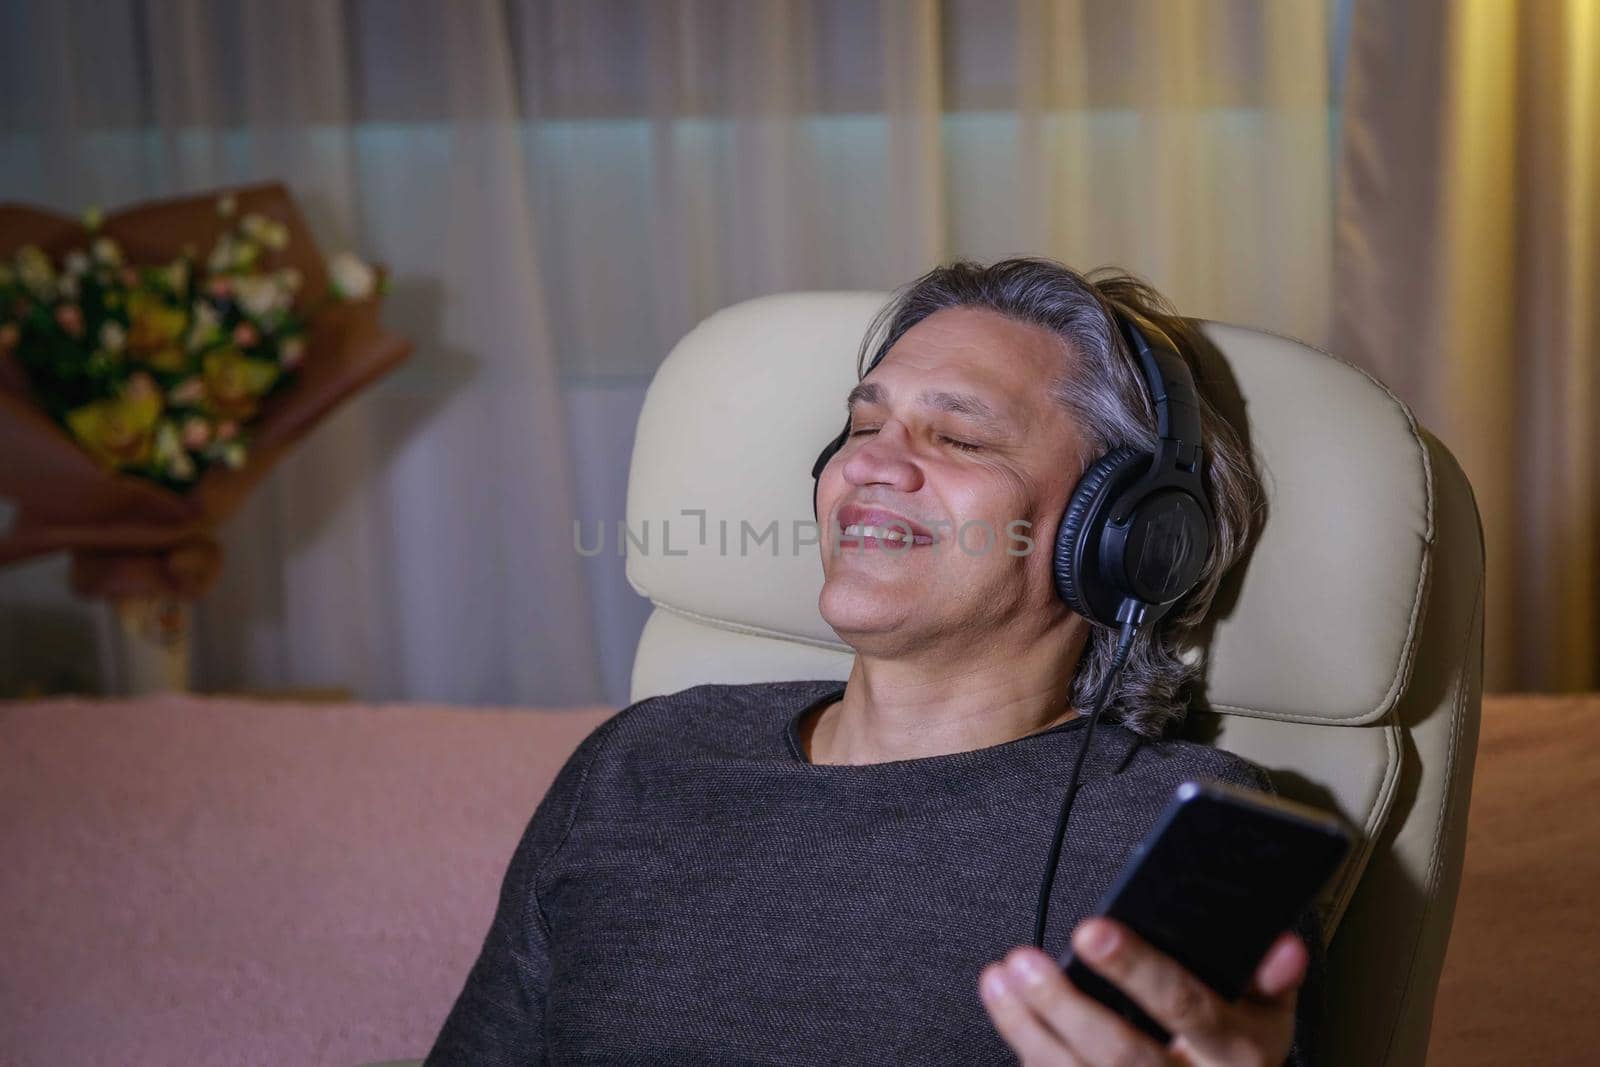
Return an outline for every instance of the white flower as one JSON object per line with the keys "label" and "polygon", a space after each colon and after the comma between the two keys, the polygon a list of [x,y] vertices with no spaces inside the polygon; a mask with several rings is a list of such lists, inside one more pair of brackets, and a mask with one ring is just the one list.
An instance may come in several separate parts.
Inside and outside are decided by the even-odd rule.
{"label": "white flower", "polygon": [[242,218],[239,225],[240,231],[248,238],[274,250],[280,250],[287,245],[288,237],[287,227],[283,224],[257,213],[249,213]]}
{"label": "white flower", "polygon": [[203,301],[195,301],[191,307],[192,321],[186,340],[187,351],[193,352],[203,348],[213,340],[220,325],[220,317],[213,306]]}
{"label": "white flower", "polygon": [[232,268],[235,253],[233,237],[229,234],[223,234],[217,240],[207,260],[208,269],[214,273],[219,273]]}
{"label": "white flower", "polygon": [[77,300],[80,294],[79,278],[75,275],[63,274],[58,278],[58,291],[61,298],[67,300]]}
{"label": "white flower", "polygon": [[259,319],[264,318],[281,307],[288,306],[287,293],[271,276],[241,276],[234,279],[233,289],[236,300],[249,316]]}
{"label": "white flower", "polygon": [[102,326],[100,333],[100,343],[102,347],[111,352],[121,351],[126,341],[126,332],[120,324],[113,320],[107,320]]}
{"label": "white flower", "polygon": [[361,300],[371,296],[376,286],[377,276],[373,268],[350,252],[340,252],[329,263],[330,280],[335,293],[343,300]]}
{"label": "white flower", "polygon": [[92,246],[93,255],[96,260],[110,266],[119,266],[122,261],[121,251],[115,242],[107,237],[100,237],[95,240]]}
{"label": "white flower", "polygon": [[81,250],[76,249],[66,254],[63,261],[63,269],[66,274],[77,276],[85,274],[90,270],[91,262],[88,255]]}
{"label": "white flower", "polygon": [[219,215],[226,217],[230,217],[236,212],[236,202],[235,198],[231,193],[218,199],[217,204],[217,208]]}

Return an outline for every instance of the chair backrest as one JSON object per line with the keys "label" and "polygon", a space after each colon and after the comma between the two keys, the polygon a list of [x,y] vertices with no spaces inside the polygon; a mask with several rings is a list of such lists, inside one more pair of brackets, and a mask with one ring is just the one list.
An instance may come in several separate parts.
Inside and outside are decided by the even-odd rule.
{"label": "chair backrest", "polygon": [[[1269,500],[1263,532],[1251,555],[1225,579],[1210,626],[1206,685],[1184,732],[1264,765],[1284,793],[1342,814],[1366,836],[1323,900],[1330,976],[1319,1059],[1326,1063],[1421,1067],[1459,882],[1481,697],[1483,566],[1482,530],[1471,488],[1453,457],[1384,385],[1354,366],[1290,338],[1205,321],[1196,377],[1257,453]],[[655,374],[639,421],[627,493],[628,579],[653,605],[634,663],[632,699],[704,683],[846,677],[852,656],[817,611],[822,575],[811,512],[810,462],[841,424],[860,339],[887,292],[803,292],[755,298],[714,313],[683,338]]]}

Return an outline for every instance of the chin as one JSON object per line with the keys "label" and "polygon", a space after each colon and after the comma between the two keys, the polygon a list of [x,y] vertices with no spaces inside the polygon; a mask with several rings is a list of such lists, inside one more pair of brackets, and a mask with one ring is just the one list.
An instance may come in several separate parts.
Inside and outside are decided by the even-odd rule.
{"label": "chin", "polygon": [[912,615],[908,608],[912,601],[888,587],[889,583],[867,581],[860,575],[841,575],[826,581],[819,598],[819,610],[824,620],[844,639],[853,634],[863,635],[889,633],[904,629]]}

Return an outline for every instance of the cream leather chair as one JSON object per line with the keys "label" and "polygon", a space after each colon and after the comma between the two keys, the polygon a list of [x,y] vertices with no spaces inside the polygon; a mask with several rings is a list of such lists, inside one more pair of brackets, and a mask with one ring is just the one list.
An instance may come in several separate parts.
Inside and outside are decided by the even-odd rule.
{"label": "cream leather chair", "polygon": [[[1484,564],[1480,521],[1470,486],[1452,456],[1382,384],[1354,366],[1293,340],[1233,325],[1204,323],[1213,350],[1200,354],[1204,380],[1228,382],[1218,402],[1258,452],[1269,497],[1269,513],[1256,551],[1224,582],[1212,631],[1204,707],[1191,714],[1187,733],[1263,764],[1284,793],[1341,813],[1367,836],[1325,899],[1325,929],[1331,936],[1322,1062],[1349,1067],[1419,1067],[1424,1063],[1432,1008],[1459,883],[1480,709]],[[705,683],[846,677],[851,658],[816,609],[822,576],[816,544],[798,545],[793,523],[811,520],[811,462],[841,424],[860,337],[887,292],[808,292],[752,299],[710,315],[675,347],[652,381],[639,422],[629,478],[627,526],[652,538],[647,550],[629,545],[629,583],[653,602],[631,678],[633,700]]]}

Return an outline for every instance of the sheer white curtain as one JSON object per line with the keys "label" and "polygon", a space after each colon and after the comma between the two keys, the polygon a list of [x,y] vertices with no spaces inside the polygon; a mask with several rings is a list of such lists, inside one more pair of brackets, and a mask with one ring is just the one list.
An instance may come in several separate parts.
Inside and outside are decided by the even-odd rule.
{"label": "sheer white curtain", "polygon": [[[1325,0],[1102,3],[1029,0],[474,2],[20,2],[0,13],[0,196],[73,210],[274,177],[292,186],[326,248],[351,246],[388,265],[396,280],[386,318],[417,343],[411,363],[323,426],[225,531],[226,574],[199,611],[195,650],[202,687],[343,686],[366,698],[549,704],[624,699],[634,643],[645,613],[614,556],[578,557],[572,523],[620,518],[633,423],[651,371],[680,336],[717,307],[781,289],[893,288],[949,256],[1050,255],[1082,268],[1115,262],[1145,275],[1189,313],[1257,324],[1326,343],[1331,183],[1330,6]],[[39,607],[60,563],[0,574],[13,622]],[[13,661],[43,654],[16,622],[5,645]]]}

